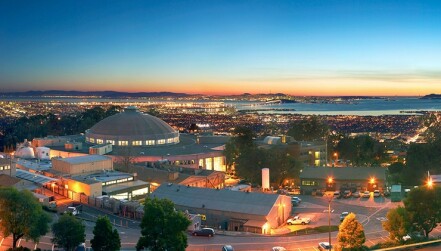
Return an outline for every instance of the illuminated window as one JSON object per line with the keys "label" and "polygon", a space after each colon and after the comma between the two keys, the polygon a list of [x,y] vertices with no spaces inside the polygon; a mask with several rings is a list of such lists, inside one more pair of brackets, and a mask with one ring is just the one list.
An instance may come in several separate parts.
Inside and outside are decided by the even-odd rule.
{"label": "illuminated window", "polygon": [[169,144],[174,142],[174,138],[168,138],[167,141],[168,145]]}
{"label": "illuminated window", "polygon": [[103,139],[96,139],[96,143],[99,144],[103,144],[104,143]]}
{"label": "illuminated window", "polygon": [[132,145],[134,146],[138,146],[142,145],[142,141],[132,141]]}
{"label": "illuminated window", "polygon": [[155,145],[155,141],[153,140],[147,140],[146,143],[146,145]]}
{"label": "illuminated window", "polygon": [[165,144],[165,139],[161,139],[156,142],[160,145],[161,144]]}
{"label": "illuminated window", "polygon": [[115,141],[113,140],[106,140],[106,143],[111,143],[109,144],[115,145]]}
{"label": "illuminated window", "polygon": [[120,146],[127,146],[128,145],[128,141],[119,141],[118,144]]}
{"label": "illuminated window", "polygon": [[93,143],[95,143],[95,139],[94,138],[90,138],[90,142]]}
{"label": "illuminated window", "polygon": [[302,185],[307,186],[317,186],[318,184],[318,182],[314,181],[306,180],[302,180]]}

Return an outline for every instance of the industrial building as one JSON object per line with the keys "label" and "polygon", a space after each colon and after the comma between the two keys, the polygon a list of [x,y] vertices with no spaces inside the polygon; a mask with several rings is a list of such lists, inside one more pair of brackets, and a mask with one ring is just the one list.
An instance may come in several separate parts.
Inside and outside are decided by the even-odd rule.
{"label": "industrial building", "polygon": [[379,190],[385,190],[386,184],[386,175],[385,173],[386,169],[381,167],[341,167],[337,168],[323,167],[307,167],[302,170],[300,174],[300,182],[301,192],[304,194],[310,194],[317,190],[335,191],[346,190],[357,190],[362,191],[366,190],[370,191]]}
{"label": "industrial building", "polygon": [[194,214],[201,214],[205,220],[201,223],[219,229],[234,231],[241,231],[267,234],[271,234],[271,229],[274,229],[285,223],[291,213],[292,206],[291,201],[291,197],[277,194],[257,193],[249,192],[233,191],[226,189],[211,189],[177,185],[173,184],[162,184],[150,196],[162,199],[165,198],[172,201],[177,209]]}

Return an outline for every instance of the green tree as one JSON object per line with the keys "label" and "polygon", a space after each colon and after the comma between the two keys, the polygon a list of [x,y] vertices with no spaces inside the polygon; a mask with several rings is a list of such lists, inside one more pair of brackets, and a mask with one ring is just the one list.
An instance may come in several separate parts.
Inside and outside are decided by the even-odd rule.
{"label": "green tree", "polygon": [[389,238],[393,241],[401,241],[404,235],[405,237],[410,230],[411,226],[410,219],[408,213],[405,208],[404,208],[400,206],[399,207],[392,209],[389,210],[387,214],[387,221],[382,222],[383,229],[389,232]]}
{"label": "green tree", "polygon": [[362,250],[363,245],[366,240],[362,224],[357,221],[355,213],[350,213],[342,222],[339,227],[339,232],[337,236],[337,240],[340,247],[344,250]]}
{"label": "green tree", "polygon": [[288,130],[287,135],[292,136],[295,140],[302,141],[306,141],[321,140],[327,136],[329,131],[328,125],[324,122],[317,116],[311,116],[309,119],[296,121],[291,122],[290,127]]}
{"label": "green tree", "polygon": [[298,178],[302,167],[302,163],[281,149],[274,148],[269,150],[264,150],[265,154],[264,153],[265,159],[264,166],[270,168],[270,174],[271,182],[275,183],[279,186],[283,186],[283,181],[288,178]]}
{"label": "green tree", "polygon": [[371,137],[367,135],[362,135],[354,138],[346,137],[340,140],[336,147],[337,152],[338,151],[341,158],[350,160],[355,165],[378,165],[385,157],[385,149],[384,144],[377,141]]}
{"label": "green tree", "polygon": [[441,188],[437,187],[431,188],[424,187],[420,187],[411,190],[408,195],[405,201],[404,199],[404,204],[407,211],[410,215],[411,221],[413,224],[413,230],[423,231],[425,236],[428,237],[430,232],[434,229],[441,220]]}
{"label": "green tree", "polygon": [[144,211],[144,215],[141,224],[141,236],[136,246],[137,251],[144,248],[153,251],[171,250],[180,251],[184,251],[187,246],[187,238],[185,231],[190,223],[187,217],[181,212],[175,210],[173,202],[166,199],[148,198],[145,200]]}
{"label": "green tree", "polygon": [[77,246],[85,241],[85,227],[81,221],[77,219],[73,215],[69,214],[63,214],[56,223],[52,224],[52,229],[53,237],[52,242],[63,248],[67,251],[73,251]]}
{"label": "green tree", "polygon": [[48,232],[49,228],[48,225],[52,219],[42,210],[42,206],[32,194],[28,191],[19,191],[14,188],[0,188],[0,229],[4,237],[12,234],[13,240],[13,248],[16,248],[17,242],[20,238],[30,239],[37,243],[40,237]]}
{"label": "green tree", "polygon": [[96,222],[93,232],[94,236],[91,241],[91,246],[93,250],[100,251],[115,251],[120,249],[121,245],[120,237],[117,230],[112,228],[112,226],[108,218],[104,216],[105,217],[99,217]]}
{"label": "green tree", "polygon": [[227,166],[234,166],[237,174],[250,180],[256,179],[255,178],[256,173],[255,170],[258,169],[254,166],[252,161],[255,156],[261,153],[254,142],[253,139],[255,135],[251,129],[246,127],[236,127],[233,133],[233,137],[227,143],[225,147],[224,153],[226,157],[226,162]]}

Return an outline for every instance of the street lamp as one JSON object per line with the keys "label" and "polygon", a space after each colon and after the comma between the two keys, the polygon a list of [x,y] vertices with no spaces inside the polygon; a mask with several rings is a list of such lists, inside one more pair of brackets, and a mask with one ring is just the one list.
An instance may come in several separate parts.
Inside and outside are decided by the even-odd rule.
{"label": "street lamp", "polygon": [[433,186],[433,181],[430,175],[429,170],[427,176],[428,176],[427,179],[427,185],[430,190]]}
{"label": "street lamp", "polygon": [[329,240],[329,245],[332,250],[331,239],[331,202],[333,198],[333,196],[331,195],[329,196],[328,205],[328,226],[329,238],[328,242]]}
{"label": "street lamp", "polygon": [[336,152],[335,151],[333,155],[335,158],[335,166],[337,166],[338,160],[338,153]]}
{"label": "street lamp", "polygon": [[51,185],[53,192],[53,196],[54,194],[55,183],[51,183]]}

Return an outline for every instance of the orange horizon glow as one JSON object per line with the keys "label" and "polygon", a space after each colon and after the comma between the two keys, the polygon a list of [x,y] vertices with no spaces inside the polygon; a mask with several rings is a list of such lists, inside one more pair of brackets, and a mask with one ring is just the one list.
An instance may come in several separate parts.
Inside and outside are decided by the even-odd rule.
{"label": "orange horizon glow", "polygon": [[239,95],[245,93],[256,94],[281,93],[293,96],[422,96],[434,93],[441,93],[435,81],[422,81],[418,84],[413,81],[396,82],[390,81],[370,81],[355,79],[332,79],[328,80],[324,78],[322,79],[309,79],[301,81],[282,82],[246,81],[222,81],[217,82],[211,81],[167,81],[163,80],[153,81],[132,80],[120,81],[116,80],[110,81],[103,80],[87,81],[83,80],[75,81],[51,81],[48,83],[34,83],[28,86],[28,90],[65,90],[88,91],[109,91],[132,92],[168,92],[194,94],[209,95]]}

